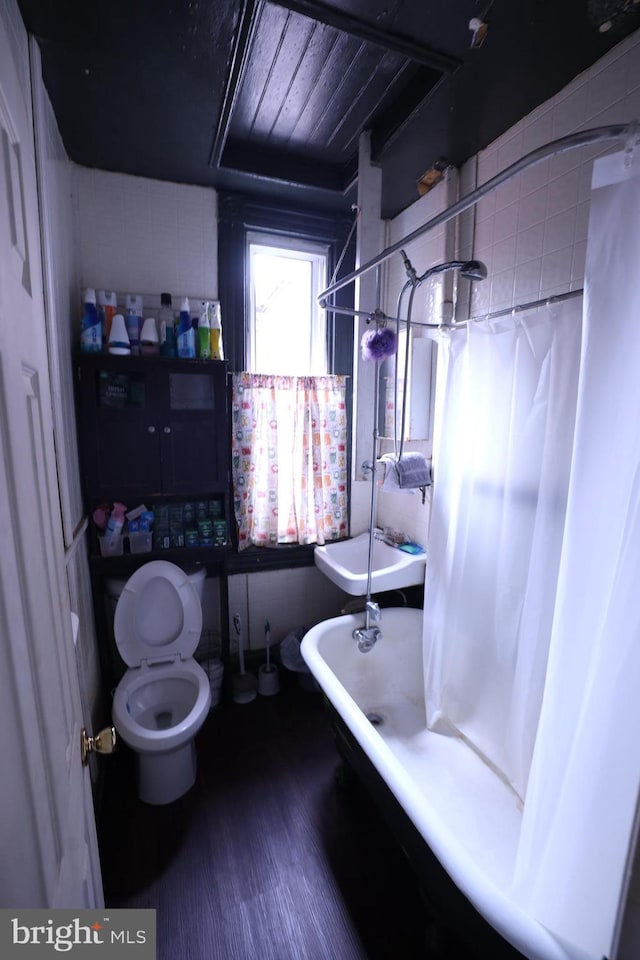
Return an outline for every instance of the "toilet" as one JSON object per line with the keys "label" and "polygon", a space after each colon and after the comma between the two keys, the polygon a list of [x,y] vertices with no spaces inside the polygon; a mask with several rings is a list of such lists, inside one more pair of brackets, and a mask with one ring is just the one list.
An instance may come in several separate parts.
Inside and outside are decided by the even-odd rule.
{"label": "toilet", "polygon": [[119,736],[137,754],[139,798],[148,804],[168,804],[179,798],[192,787],[196,775],[196,756],[194,739],[209,711],[211,696],[209,678],[193,657],[202,632],[202,592],[206,572],[203,567],[190,575],[174,564],[164,561],[152,561],[138,568],[123,586],[115,608],[114,635],[120,655],[129,668],[115,689],[112,711],[113,722]]}

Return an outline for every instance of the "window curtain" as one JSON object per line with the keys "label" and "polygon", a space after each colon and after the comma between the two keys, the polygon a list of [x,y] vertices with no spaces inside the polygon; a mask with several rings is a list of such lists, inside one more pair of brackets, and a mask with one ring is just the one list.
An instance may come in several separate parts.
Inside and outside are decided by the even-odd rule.
{"label": "window curtain", "polygon": [[520,902],[546,926],[593,956],[615,956],[620,916],[633,853],[640,784],[640,460],[640,288],[637,277],[640,260],[640,158],[636,150],[599,159],[594,165],[585,278],[585,319],[574,455],[545,692],[524,810],[516,880]]}
{"label": "window curtain", "polygon": [[232,375],[232,463],[235,513],[240,550],[250,546],[274,546],[287,543],[320,544],[346,536],[348,531],[346,376],[300,377],[242,373]]}
{"label": "window curtain", "polygon": [[461,736],[524,798],[543,692],[564,524],[574,430],[581,334],[581,301],[568,301],[498,320],[469,323],[439,345],[434,452],[434,489],[425,592],[424,658],[427,717],[430,729]]}

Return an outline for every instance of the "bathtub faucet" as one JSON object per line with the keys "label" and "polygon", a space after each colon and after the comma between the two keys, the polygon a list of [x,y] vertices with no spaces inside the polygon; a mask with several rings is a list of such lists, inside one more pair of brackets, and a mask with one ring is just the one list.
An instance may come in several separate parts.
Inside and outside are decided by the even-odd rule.
{"label": "bathtub faucet", "polygon": [[355,628],[352,634],[353,638],[357,643],[359,651],[365,653],[370,651],[378,640],[382,637],[382,633],[379,627],[371,625],[372,621],[376,623],[380,621],[381,615],[379,604],[371,600],[367,600],[365,604],[365,623],[364,628]]}

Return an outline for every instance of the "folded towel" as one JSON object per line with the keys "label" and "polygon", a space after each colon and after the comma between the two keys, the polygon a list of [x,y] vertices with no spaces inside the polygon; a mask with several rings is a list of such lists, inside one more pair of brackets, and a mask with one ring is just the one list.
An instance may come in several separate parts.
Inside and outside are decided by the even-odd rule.
{"label": "folded towel", "polygon": [[399,458],[392,454],[385,454],[379,459],[384,466],[384,475],[382,483],[382,490],[408,490],[430,486],[432,481],[430,466],[425,456],[417,452],[405,453]]}

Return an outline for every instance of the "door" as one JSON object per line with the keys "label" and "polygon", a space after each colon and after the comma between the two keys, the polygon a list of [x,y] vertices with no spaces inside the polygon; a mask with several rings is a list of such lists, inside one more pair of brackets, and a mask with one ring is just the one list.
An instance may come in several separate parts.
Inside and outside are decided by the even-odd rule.
{"label": "door", "polygon": [[15,0],[0,0],[0,745],[3,771],[0,788],[0,907],[85,907],[102,905],[102,892],[88,768],[82,768],[80,749],[81,708],[68,597],[52,434],[52,417],[43,308],[39,231],[29,79],[28,43]]}

